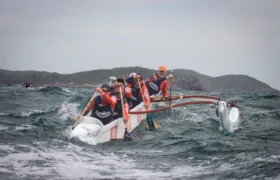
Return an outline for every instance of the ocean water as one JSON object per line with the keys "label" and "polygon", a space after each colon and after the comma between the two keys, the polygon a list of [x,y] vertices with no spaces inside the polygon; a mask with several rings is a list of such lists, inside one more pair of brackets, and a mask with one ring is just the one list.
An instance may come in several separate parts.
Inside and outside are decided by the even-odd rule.
{"label": "ocean water", "polygon": [[248,93],[231,93],[179,92],[187,95],[198,94],[215,96],[234,101],[240,106],[242,124],[238,130],[230,134],[225,134],[219,131],[219,122],[215,113],[215,107],[210,105],[194,105],[175,108],[171,111],[157,112],[152,115],[160,127],[159,131],[146,131],[144,122],[132,132],[134,140],[129,142],[120,140],[94,145],[85,143],[75,139],[70,139],[70,132],[77,116],[82,110],[92,96],[93,88],[38,88],[24,89],[18,86],[0,86],[0,180],[17,179],[21,180],[46,179],[60,180],[69,179],[144,179],[198,179],[202,180],[231,179],[257,179],[264,180],[280,179],[280,94]]}

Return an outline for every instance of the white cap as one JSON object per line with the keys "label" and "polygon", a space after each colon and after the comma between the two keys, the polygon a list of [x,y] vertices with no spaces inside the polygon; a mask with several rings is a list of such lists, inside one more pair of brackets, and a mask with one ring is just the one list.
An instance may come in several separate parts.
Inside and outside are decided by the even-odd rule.
{"label": "white cap", "polygon": [[135,73],[132,73],[128,76],[130,77],[134,77],[138,74]]}
{"label": "white cap", "polygon": [[109,85],[115,84],[117,82],[117,78],[113,76],[110,76],[108,79]]}

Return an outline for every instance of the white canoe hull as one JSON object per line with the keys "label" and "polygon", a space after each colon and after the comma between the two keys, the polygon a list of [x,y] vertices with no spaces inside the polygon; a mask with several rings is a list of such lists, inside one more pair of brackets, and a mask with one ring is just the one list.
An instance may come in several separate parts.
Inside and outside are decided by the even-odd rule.
{"label": "white canoe hull", "polygon": [[[125,126],[122,118],[115,120],[108,124],[104,126],[101,121],[95,118],[87,116],[82,116],[78,124],[71,133],[71,138],[75,137],[80,139],[82,141],[90,144],[94,144],[107,142],[116,139],[122,139],[124,138]],[[140,114],[136,115],[132,114],[129,114],[129,118],[127,124],[128,132],[130,132],[136,128],[141,123],[143,119],[146,119],[146,114]],[[145,111],[145,108],[143,103],[142,103],[137,106],[130,111]]]}

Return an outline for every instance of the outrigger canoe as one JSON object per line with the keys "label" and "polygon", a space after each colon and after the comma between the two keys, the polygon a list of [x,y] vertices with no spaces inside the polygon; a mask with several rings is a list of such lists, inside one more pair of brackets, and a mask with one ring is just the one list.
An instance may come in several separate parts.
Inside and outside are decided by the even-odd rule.
{"label": "outrigger canoe", "polygon": [[[142,121],[147,118],[147,114],[161,111],[171,109],[177,107],[188,105],[203,104],[213,104],[218,106],[217,111],[217,115],[220,119],[220,125],[222,129],[230,133],[235,131],[238,127],[240,119],[239,118],[239,107],[235,104],[214,96],[194,95],[190,96],[180,95],[171,96],[170,100],[163,99],[160,97],[151,98],[152,105],[160,102],[174,100],[178,100],[169,106],[166,106],[146,111],[145,107],[143,102],[131,110],[129,111],[129,115],[127,127],[129,132],[133,131]],[[95,118],[88,116],[82,116],[79,122],[76,126],[71,133],[71,137],[75,137],[85,142],[90,142],[95,144],[102,143],[117,139],[124,139],[125,127],[124,123],[122,118],[117,119],[106,125],[103,125],[101,121]],[[177,102],[182,99],[186,99],[191,100],[186,102],[178,103]],[[202,100],[196,100],[198,99],[204,99]]]}

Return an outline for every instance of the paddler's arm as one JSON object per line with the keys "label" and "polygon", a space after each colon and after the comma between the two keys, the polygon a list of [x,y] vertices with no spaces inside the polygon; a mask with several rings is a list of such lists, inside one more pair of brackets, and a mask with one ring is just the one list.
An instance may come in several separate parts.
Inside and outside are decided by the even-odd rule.
{"label": "paddler's arm", "polygon": [[128,84],[133,84],[134,78],[133,76],[130,76],[125,79],[125,80],[127,83]]}
{"label": "paddler's arm", "polygon": [[107,94],[103,92],[101,95],[103,97],[104,101],[105,101],[109,104],[110,104],[111,109],[114,110],[115,108],[115,107],[117,100],[115,96],[111,96],[111,97],[107,95]]}
{"label": "paddler's arm", "polygon": [[145,102],[146,108],[147,110],[150,105],[150,98],[148,90],[145,84],[143,84],[142,87],[143,94]]}
{"label": "paddler's arm", "polygon": [[124,104],[124,111],[123,118],[126,123],[128,120],[129,106],[127,102]]}
{"label": "paddler's arm", "polygon": [[166,80],[166,77],[162,77],[164,78],[158,78],[151,81],[156,84],[159,83],[164,82],[162,81]]}
{"label": "paddler's arm", "polygon": [[168,76],[160,78],[160,77],[156,79],[152,79],[151,81],[155,83],[159,83],[164,81],[165,80],[170,79],[168,78],[173,78],[173,74],[169,74]]}
{"label": "paddler's arm", "polygon": [[168,86],[166,79],[165,81],[163,81],[160,87],[161,92],[162,90],[162,95],[164,98],[168,98],[167,90],[167,86]]}

